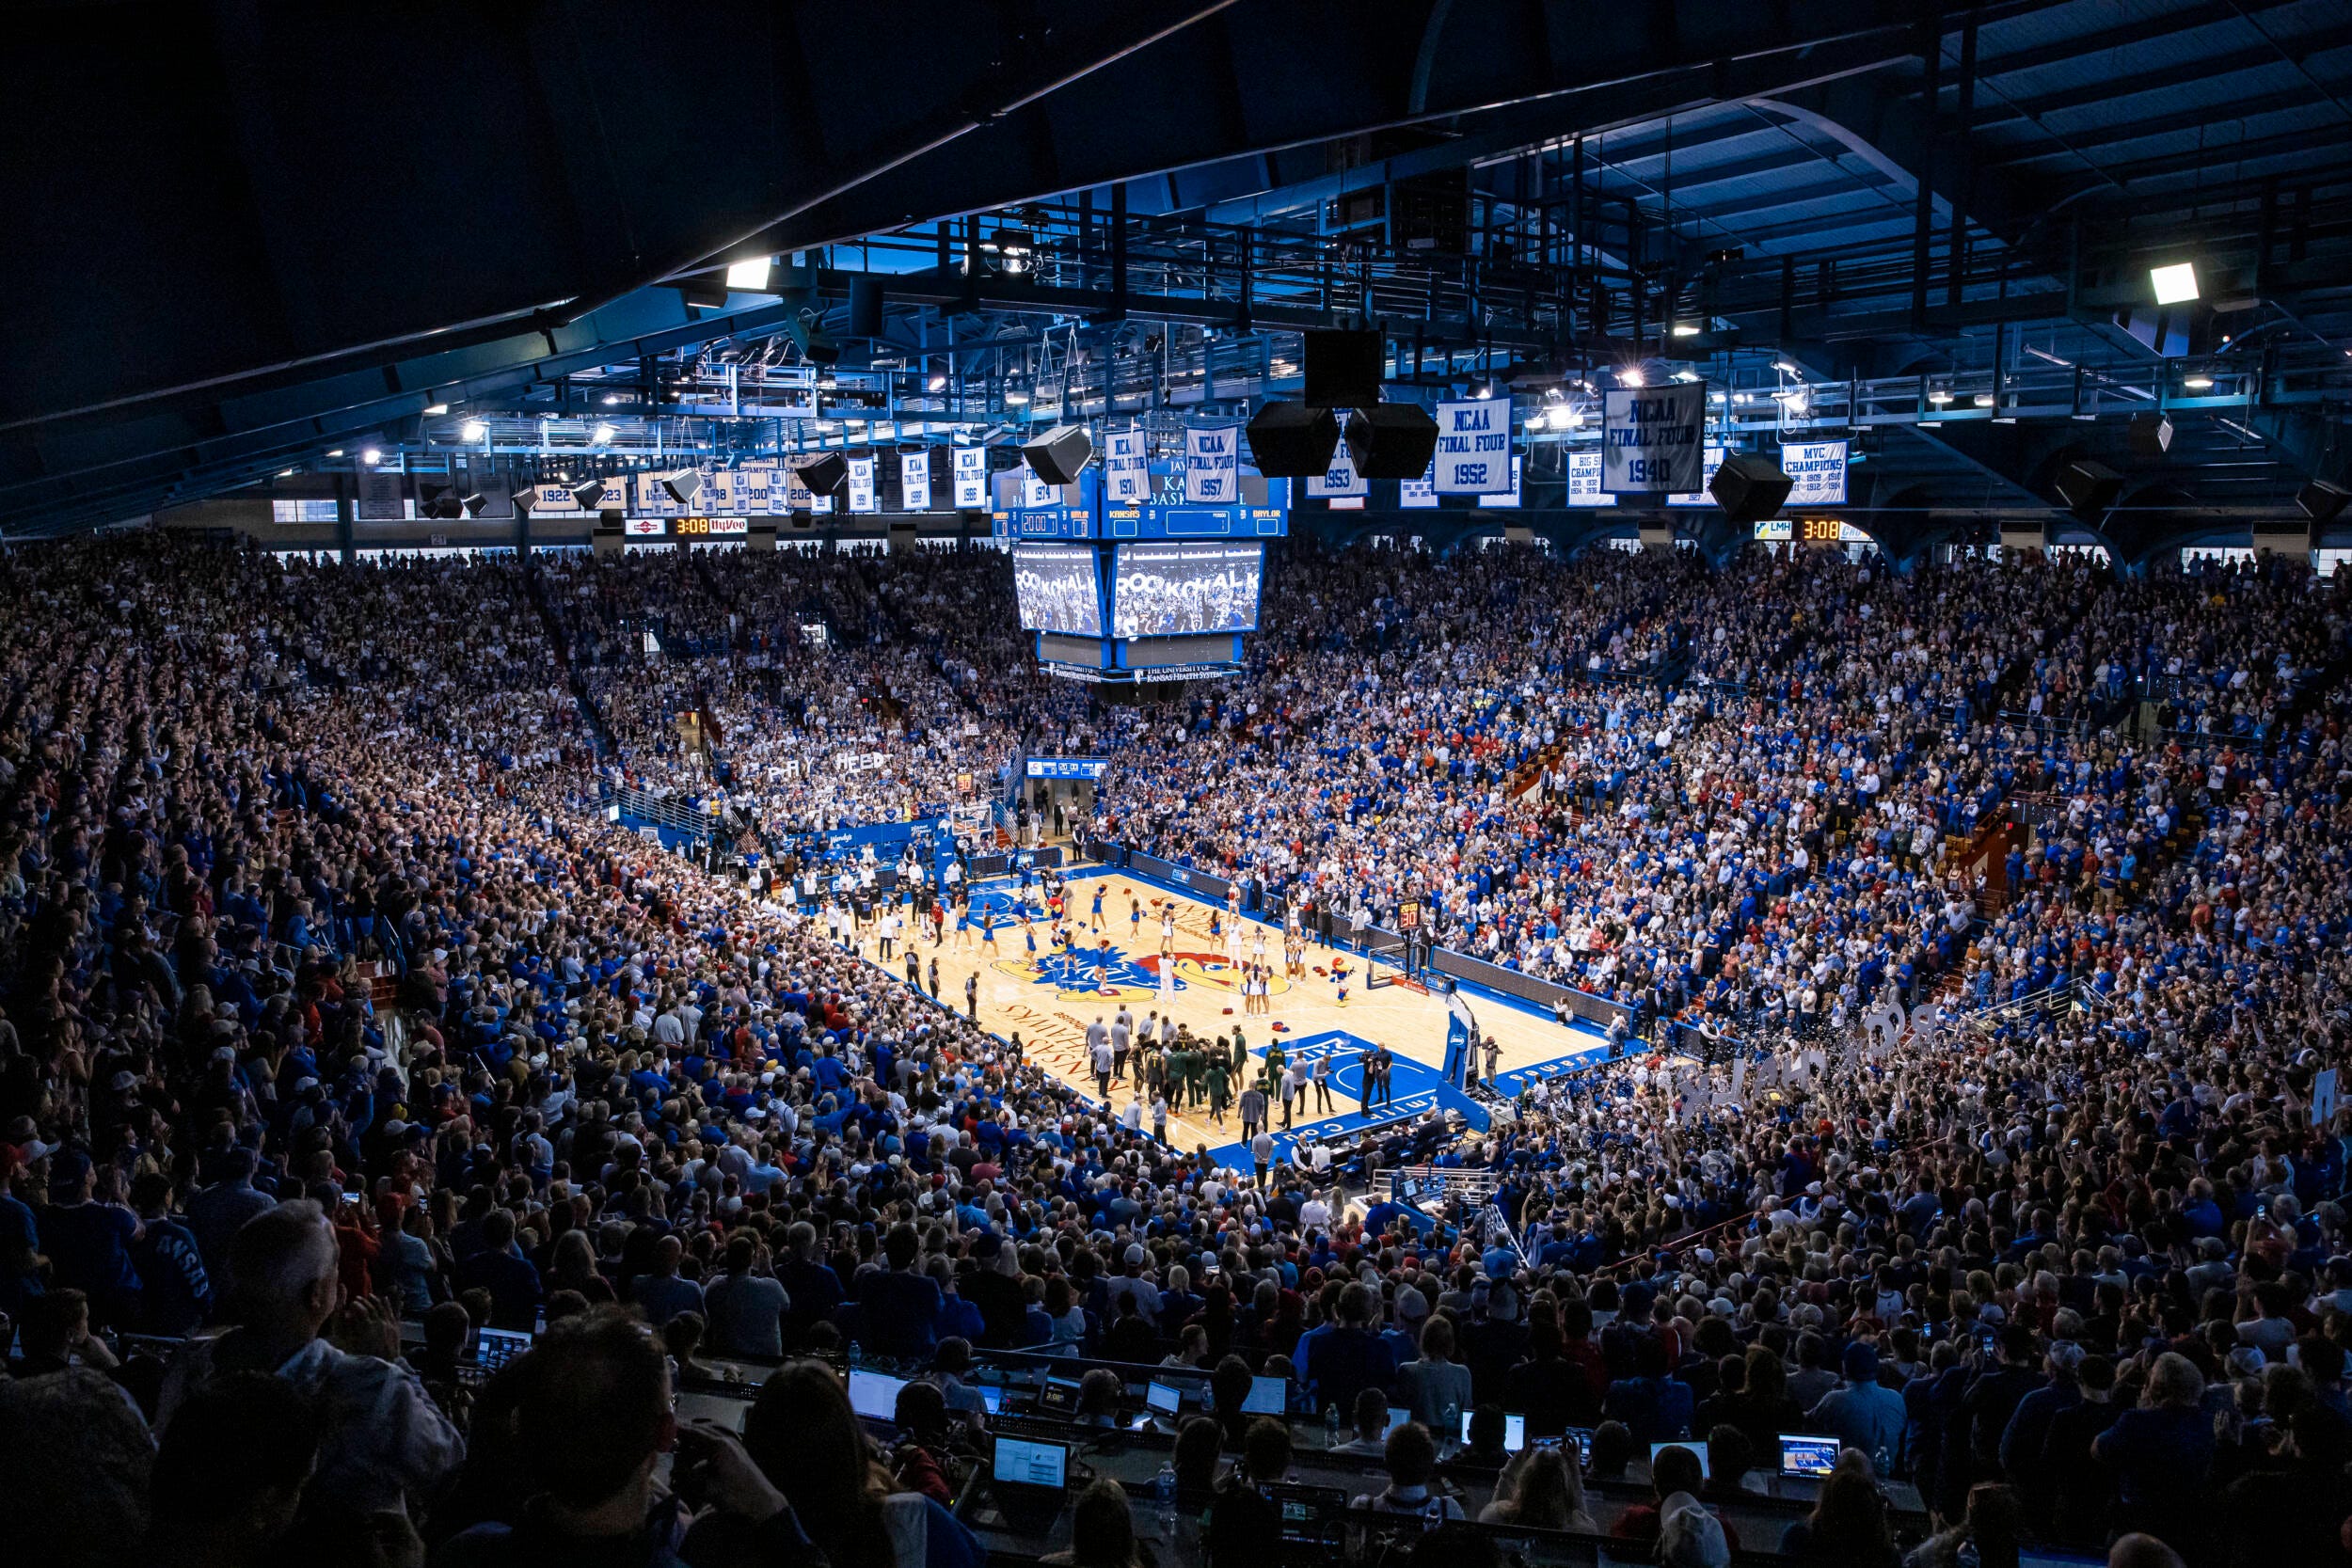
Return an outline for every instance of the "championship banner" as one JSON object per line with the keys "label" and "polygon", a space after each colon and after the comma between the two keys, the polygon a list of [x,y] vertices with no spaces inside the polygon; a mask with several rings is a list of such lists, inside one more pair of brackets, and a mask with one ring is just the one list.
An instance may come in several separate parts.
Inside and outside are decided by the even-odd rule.
{"label": "championship banner", "polygon": [[712,476],[715,504],[720,511],[733,515],[764,515],[771,511],[776,494],[776,472],[772,465],[755,465],[733,470],[720,470]]}
{"label": "championship banner", "polygon": [[1407,509],[1436,509],[1439,504],[1435,481],[1435,457],[1420,479],[1400,482],[1399,506]]}
{"label": "championship banner", "polygon": [[875,485],[875,460],[871,455],[864,457],[852,457],[848,460],[848,487],[849,510],[852,513],[873,513],[879,510]]}
{"label": "championship banner", "polygon": [[953,448],[952,466],[954,503],[959,510],[984,510],[989,506],[986,492],[987,471],[987,450],[980,447]]}
{"label": "championship banner", "polygon": [[1571,507],[1610,507],[1617,504],[1615,498],[1602,491],[1603,454],[1597,451],[1574,451],[1567,454],[1567,504]]}
{"label": "championship banner", "polygon": [[1023,487],[1023,507],[1028,510],[1046,509],[1059,505],[1061,499],[1058,487],[1042,479],[1034,469],[1025,466],[1022,468]]}
{"label": "championship banner", "polygon": [[1230,505],[1238,501],[1238,463],[1239,425],[1228,425],[1211,428],[1193,428],[1186,431],[1185,500],[1193,504]]}
{"label": "championship banner", "polygon": [[1104,466],[1105,500],[1112,503],[1142,504],[1152,498],[1144,433],[1136,429],[1106,434]]}
{"label": "championship banner", "polygon": [[1716,503],[1709,488],[1724,460],[1725,449],[1719,447],[1706,447],[1701,467],[1701,483],[1694,492],[1669,495],[1666,499],[1669,506],[1710,506]]}
{"label": "championship banner", "polygon": [[834,510],[835,498],[831,495],[816,496],[802,479],[797,469],[783,469],[784,484],[783,499],[787,510],[804,510],[818,514],[829,514]]}
{"label": "championship banner", "polygon": [[1344,498],[1368,496],[1368,483],[1358,471],[1346,442],[1343,440],[1336,447],[1329,465],[1324,473],[1307,476],[1306,492],[1310,498]]}
{"label": "championship banner", "polygon": [[1521,491],[1523,458],[1515,453],[1510,462],[1511,484],[1508,492],[1502,495],[1480,497],[1476,504],[1482,508],[1518,508],[1523,503]]}
{"label": "championship banner", "polygon": [[1783,443],[1780,453],[1780,467],[1793,483],[1786,505],[1791,507],[1832,506],[1847,504],[1848,441],[1838,440],[1812,443]]}
{"label": "championship banner", "polygon": [[1701,467],[1707,393],[1705,382],[1690,382],[1651,388],[1613,388],[1604,393],[1603,489],[1612,494],[1677,495],[1705,489]]}
{"label": "championship banner", "polygon": [[1435,488],[1438,494],[1502,494],[1511,490],[1510,440],[1510,404],[1507,400],[1486,399],[1455,403],[1439,403],[1437,407],[1438,436],[1434,461]]}
{"label": "championship banner", "polygon": [[927,451],[900,454],[901,506],[905,511],[926,511],[931,507],[931,481],[930,453]]}

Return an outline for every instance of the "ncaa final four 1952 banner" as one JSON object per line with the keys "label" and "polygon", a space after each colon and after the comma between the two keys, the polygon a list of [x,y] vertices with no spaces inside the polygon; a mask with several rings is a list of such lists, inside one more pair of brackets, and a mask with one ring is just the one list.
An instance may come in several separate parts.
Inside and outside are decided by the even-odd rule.
{"label": "ncaa final four 1952 banner", "polygon": [[1649,388],[1613,388],[1604,393],[1603,492],[1614,494],[1672,494],[1700,491],[1704,482],[1702,456],[1707,388],[1703,381]]}
{"label": "ncaa final four 1952 banner", "polygon": [[1490,399],[1439,404],[1436,406],[1438,436],[1434,460],[1434,487],[1438,494],[1502,494],[1513,490],[1510,452],[1510,405],[1508,400]]}

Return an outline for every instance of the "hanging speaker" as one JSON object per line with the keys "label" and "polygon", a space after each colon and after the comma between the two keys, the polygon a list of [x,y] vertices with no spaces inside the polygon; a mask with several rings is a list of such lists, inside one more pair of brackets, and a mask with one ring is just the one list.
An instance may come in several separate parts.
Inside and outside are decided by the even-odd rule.
{"label": "hanging speaker", "polygon": [[468,516],[480,517],[490,504],[489,498],[482,492],[468,493],[460,499],[460,503]]}
{"label": "hanging speaker", "polygon": [[2084,460],[2067,464],[2056,477],[2055,487],[2065,505],[2073,512],[2085,515],[2104,511],[2121,492],[2122,480],[2115,471],[2094,461]]}
{"label": "hanging speaker", "polygon": [[1723,460],[1708,488],[1729,520],[1735,523],[1754,523],[1772,516],[1785,504],[1794,483],[1772,459],[1758,454],[1728,453]]}
{"label": "hanging speaker", "polygon": [[456,519],[464,515],[463,503],[453,487],[444,487],[427,493],[419,509],[423,517],[433,519]]}
{"label": "hanging speaker", "polygon": [[828,452],[800,467],[796,471],[803,483],[815,495],[827,496],[838,493],[845,486],[848,475],[846,456],[838,452]]}
{"label": "hanging speaker", "polygon": [[1301,403],[1281,402],[1265,404],[1247,427],[1252,460],[1262,475],[1268,478],[1301,478],[1327,474],[1341,436],[1334,410]]}
{"label": "hanging speaker", "polygon": [[576,506],[582,511],[599,511],[601,500],[606,489],[606,481],[600,477],[591,479],[572,488],[569,492]]}
{"label": "hanging speaker", "polygon": [[2169,418],[2160,413],[2148,412],[2133,415],[2129,426],[2130,448],[2135,455],[2145,457],[2163,456],[2168,450],[2173,436],[2173,427]]}
{"label": "hanging speaker", "polygon": [[1354,408],[1349,413],[1344,435],[1356,470],[1362,478],[1401,481],[1419,480],[1430,466],[1439,433],[1435,418],[1417,404],[1377,404]]}
{"label": "hanging speaker", "polygon": [[529,514],[537,503],[537,490],[532,487],[527,486],[512,493],[511,499],[516,512],[519,515]]}
{"label": "hanging speaker", "polygon": [[849,288],[847,335],[853,338],[876,339],[882,335],[884,293],[881,281],[871,277],[858,276],[851,278]]}
{"label": "hanging speaker", "polygon": [[2315,526],[2327,523],[2342,512],[2352,496],[2344,487],[2328,482],[2313,480],[2303,485],[2297,492],[2296,503],[2307,518]]}
{"label": "hanging speaker", "polygon": [[1074,483],[1092,455],[1092,444],[1084,427],[1059,424],[1021,448],[1023,457],[1041,481],[1060,486]]}
{"label": "hanging speaker", "polygon": [[1311,330],[1304,332],[1304,402],[1307,405],[1338,409],[1368,406],[1378,403],[1385,366],[1385,336],[1378,330]]}
{"label": "hanging speaker", "polygon": [[672,501],[681,504],[689,503],[701,492],[703,482],[701,474],[694,469],[680,469],[662,476],[660,480],[661,489]]}

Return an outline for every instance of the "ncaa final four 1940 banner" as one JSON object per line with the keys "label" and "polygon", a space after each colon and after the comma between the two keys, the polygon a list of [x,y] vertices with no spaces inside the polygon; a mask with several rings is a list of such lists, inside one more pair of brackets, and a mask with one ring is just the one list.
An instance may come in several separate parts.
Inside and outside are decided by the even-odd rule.
{"label": "ncaa final four 1940 banner", "polygon": [[1704,482],[1702,460],[1707,388],[1702,381],[1650,388],[1612,388],[1605,393],[1602,491],[1613,494],[1676,494],[1700,491]]}

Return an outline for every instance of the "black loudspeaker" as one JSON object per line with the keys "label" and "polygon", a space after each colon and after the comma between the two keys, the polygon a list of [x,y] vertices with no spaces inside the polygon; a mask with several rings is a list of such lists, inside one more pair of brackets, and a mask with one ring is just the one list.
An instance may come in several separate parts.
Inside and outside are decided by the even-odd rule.
{"label": "black loudspeaker", "polygon": [[2086,515],[2102,511],[2111,504],[2121,491],[2122,480],[2115,471],[2094,461],[2085,460],[2068,464],[2056,477],[2055,486],[2061,499],[2072,512]]}
{"label": "black loudspeaker", "polygon": [[2145,457],[2163,456],[2168,450],[2173,436],[2173,425],[2162,413],[2149,412],[2133,415],[2129,426],[2130,448],[2135,455]]}
{"label": "black loudspeaker", "polygon": [[1362,478],[1397,481],[1419,480],[1430,467],[1439,429],[1432,415],[1416,404],[1379,404],[1354,408],[1349,415],[1344,435],[1356,469]]}
{"label": "black loudspeaker", "polygon": [[1337,418],[1332,408],[1290,402],[1269,403],[1263,405],[1247,427],[1252,459],[1261,474],[1268,478],[1303,478],[1327,474],[1341,436]]}
{"label": "black loudspeaker", "polygon": [[572,488],[570,494],[577,507],[584,511],[596,511],[606,487],[606,481],[601,478],[593,478]]}
{"label": "black loudspeaker", "polygon": [[489,505],[489,498],[483,493],[473,492],[461,497],[461,504],[468,516],[480,517]]}
{"label": "black loudspeaker", "polygon": [[1730,453],[1724,456],[1708,488],[1729,520],[1738,523],[1751,523],[1772,517],[1786,501],[1794,483],[1774,460],[1758,454]]}
{"label": "black loudspeaker", "polygon": [[802,482],[814,495],[826,496],[836,494],[845,486],[848,475],[847,458],[839,452],[828,452],[799,467],[797,473]]}
{"label": "black loudspeaker", "polygon": [[698,471],[691,469],[680,469],[662,476],[660,481],[661,488],[672,501],[681,504],[689,503],[699,494],[702,487],[702,476]]}
{"label": "black loudspeaker", "polygon": [[511,499],[517,515],[529,514],[537,503],[537,490],[532,487],[527,486],[513,493]]}
{"label": "black loudspeaker", "polygon": [[454,488],[445,487],[429,493],[418,508],[424,517],[432,519],[454,519],[463,516],[466,508]]}
{"label": "black loudspeaker", "polygon": [[1330,408],[1365,407],[1378,403],[1385,366],[1386,337],[1377,330],[1311,330],[1304,332],[1304,404]]}
{"label": "black loudspeaker", "polygon": [[1023,456],[1041,480],[1059,486],[1074,483],[1093,454],[1091,440],[1083,427],[1058,424],[1021,449]]}
{"label": "black loudspeaker", "polygon": [[853,277],[849,290],[847,335],[853,338],[875,339],[882,335],[884,293],[881,281],[869,277]]}
{"label": "black loudspeaker", "polygon": [[2313,480],[2303,485],[2297,492],[2296,503],[2306,517],[2315,526],[2324,524],[2334,518],[2345,506],[2352,494],[2344,487],[2328,482]]}

